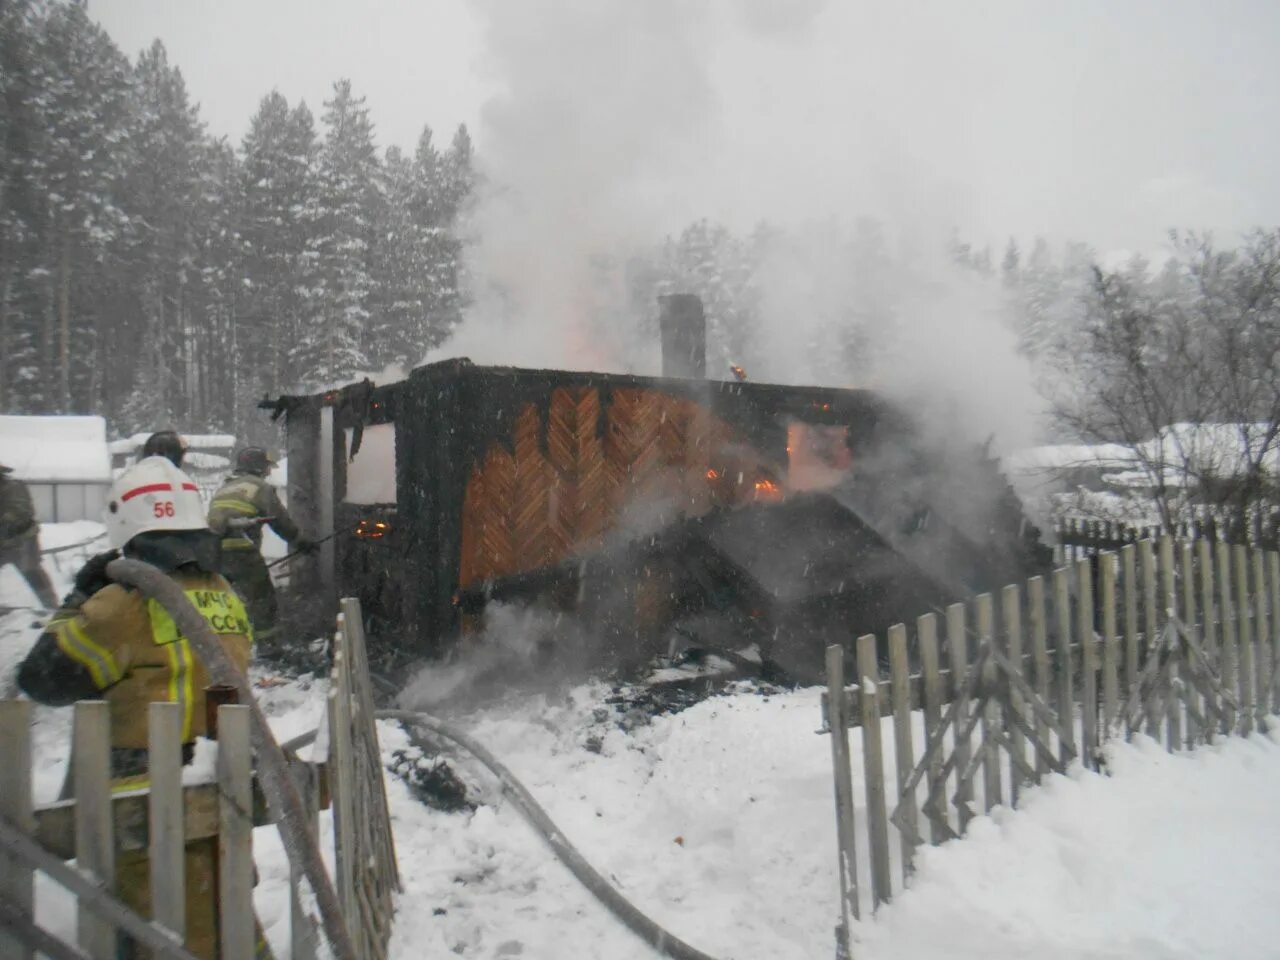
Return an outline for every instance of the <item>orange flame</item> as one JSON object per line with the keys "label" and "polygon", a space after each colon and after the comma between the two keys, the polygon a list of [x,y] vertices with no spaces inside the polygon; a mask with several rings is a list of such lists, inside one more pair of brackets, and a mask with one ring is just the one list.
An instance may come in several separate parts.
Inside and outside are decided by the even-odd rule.
{"label": "orange flame", "polygon": [[760,478],[755,481],[754,486],[755,500],[762,501],[776,502],[782,500],[782,491],[779,485],[775,482],[766,478]]}
{"label": "orange flame", "polygon": [[366,518],[361,520],[353,532],[355,536],[366,539],[378,539],[387,535],[391,529],[388,523],[378,520],[370,520]]}

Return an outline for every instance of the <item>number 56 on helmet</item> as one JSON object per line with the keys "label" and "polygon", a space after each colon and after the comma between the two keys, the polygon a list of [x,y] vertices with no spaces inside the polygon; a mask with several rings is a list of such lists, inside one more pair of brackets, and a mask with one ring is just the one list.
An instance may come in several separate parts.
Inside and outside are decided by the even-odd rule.
{"label": "number 56 on helmet", "polygon": [[195,482],[163,456],[152,456],[141,460],[118,477],[110,488],[103,514],[103,519],[112,546],[120,548],[140,533],[158,531],[185,531],[206,529],[204,510]]}

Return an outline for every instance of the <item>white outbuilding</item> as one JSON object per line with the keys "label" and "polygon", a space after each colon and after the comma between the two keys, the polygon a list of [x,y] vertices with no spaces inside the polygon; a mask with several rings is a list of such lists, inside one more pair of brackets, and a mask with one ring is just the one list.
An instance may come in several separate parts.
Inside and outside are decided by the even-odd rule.
{"label": "white outbuilding", "polygon": [[14,476],[28,485],[39,522],[98,521],[112,478],[111,457],[107,443],[105,419],[95,416],[22,416],[0,415],[0,462],[11,468]]}

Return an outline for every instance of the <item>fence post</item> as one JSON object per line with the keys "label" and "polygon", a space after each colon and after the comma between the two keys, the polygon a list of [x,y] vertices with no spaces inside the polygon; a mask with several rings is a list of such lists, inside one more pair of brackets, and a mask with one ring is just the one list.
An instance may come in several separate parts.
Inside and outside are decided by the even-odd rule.
{"label": "fence post", "polygon": [[1267,582],[1265,571],[1265,551],[1260,547],[1255,547],[1251,550],[1255,593],[1256,640],[1258,657],[1257,666],[1257,716],[1259,729],[1267,729],[1266,718],[1271,714],[1271,695],[1272,679],[1275,663],[1272,654]]}
{"label": "fence post", "polygon": [[252,778],[250,736],[251,708],[245,705],[225,705],[218,709],[217,777],[219,788],[219,910],[220,960],[254,960],[256,934],[252,902],[253,862],[251,845],[252,831]]}
{"label": "fence post", "polygon": [[1271,634],[1270,640],[1273,675],[1271,679],[1272,708],[1275,712],[1280,706],[1280,694],[1275,687],[1276,675],[1280,675],[1280,544],[1276,550],[1269,551],[1267,555],[1268,577],[1268,587]]}
{"label": "fence post", "polygon": [[847,943],[849,913],[856,919],[860,918],[852,777],[848,734],[849,720],[844,678],[844,648],[838,644],[827,646],[826,659],[828,690],[828,724],[831,741],[837,823],[838,863],[841,888],[842,934]]}
{"label": "fence post", "polygon": [[1071,648],[1072,641],[1069,568],[1063,567],[1054,571],[1054,595],[1058,637],[1056,656],[1058,709],[1061,729],[1067,740],[1060,745],[1060,760],[1065,765],[1075,751],[1075,713],[1073,693],[1073,670]]}
{"label": "fence post", "polygon": [[[1181,545],[1180,556],[1180,567],[1182,574],[1183,621],[1188,632],[1194,636],[1201,633],[1197,616],[1194,562],[1194,549],[1192,543],[1186,542]],[[1187,683],[1183,690],[1183,695],[1194,710],[1187,710],[1185,743],[1188,750],[1194,748],[1203,734],[1193,713],[1201,712],[1203,706],[1193,683]]]}
{"label": "fence post", "polygon": [[[1049,663],[1047,637],[1047,627],[1044,582],[1042,577],[1036,576],[1028,581],[1028,598],[1030,634],[1035,675],[1035,691],[1045,704],[1050,703],[1049,690]],[[1050,739],[1048,722],[1037,712],[1036,721],[1037,736],[1042,744],[1049,745]],[[1035,768],[1038,782],[1050,767],[1040,750],[1035,750]]]}
{"label": "fence post", "polygon": [[[1137,575],[1137,547],[1131,543],[1123,546],[1121,550],[1122,572],[1122,588],[1124,600],[1124,675],[1123,698],[1126,703],[1138,685],[1140,654],[1140,639],[1138,625],[1138,605],[1139,583]],[[1131,740],[1134,730],[1132,720],[1126,719],[1126,737]]]}
{"label": "fence post", "polygon": [[[1239,694],[1235,617],[1231,584],[1230,546],[1220,540],[1216,545],[1216,550],[1221,636],[1221,658],[1220,665],[1222,685],[1232,699],[1238,698]],[[1237,720],[1235,707],[1228,703],[1224,707],[1223,735],[1231,736],[1235,731]]]}
{"label": "fence post", "polygon": [[[4,790],[0,791],[0,813],[19,830],[29,834],[34,832],[35,825],[33,809],[31,775],[31,705],[30,701],[2,700],[0,704],[0,770],[6,781]],[[15,857],[7,856],[0,847],[0,901],[12,904],[20,917],[31,919],[34,914],[34,886],[32,870]],[[16,960],[31,960],[34,952],[19,940],[9,935],[0,926],[0,957]]]}
{"label": "fence post", "polygon": [[[982,760],[984,795],[984,811],[989,813],[1003,798],[1000,754],[995,745],[995,736],[1001,732],[1001,711],[999,699],[995,694],[996,680],[996,669],[993,657],[987,657],[984,663],[981,680],[981,695],[985,700],[981,717],[982,745],[983,755]],[[976,626],[979,644],[987,644],[994,649],[996,643],[993,598],[988,592],[976,597]]]}
{"label": "fence post", "polygon": [[1086,558],[1077,563],[1078,598],[1077,625],[1081,656],[1081,704],[1082,726],[1082,755],[1087,768],[1096,769],[1098,740],[1097,729],[1098,710],[1096,649],[1094,627],[1094,612],[1091,559]]}
{"label": "fence post", "polygon": [[[958,734],[968,726],[970,704],[963,692],[970,667],[968,653],[965,608],[962,603],[949,605],[946,612],[947,626],[947,642],[952,685],[952,695],[956,698],[954,726],[956,733],[954,752],[957,770],[963,773],[968,767],[971,755],[969,738]],[[960,832],[963,833],[972,819],[974,795],[972,781],[959,784],[959,776],[956,802]]]}
{"label": "fence post", "polygon": [[150,703],[148,716],[149,838],[152,919],[185,940],[185,827],[181,746],[182,706],[177,703]]}
{"label": "fence post", "polygon": [[1197,556],[1199,568],[1201,617],[1203,648],[1207,657],[1216,665],[1219,659],[1218,638],[1215,604],[1214,571],[1214,560],[1212,544],[1207,540],[1202,540],[1197,543]]}
{"label": "fence post", "polygon": [[862,730],[868,825],[871,857],[871,873],[874,906],[890,901],[892,895],[883,753],[881,738],[881,717],[879,707],[879,673],[876,636],[864,634],[856,640],[856,662]]}
{"label": "fence post", "polygon": [[1253,731],[1256,705],[1255,692],[1255,635],[1250,598],[1248,548],[1243,544],[1236,544],[1233,549],[1235,562],[1237,634],[1240,654],[1239,658],[1240,732],[1247,736]]}
{"label": "fence post", "polygon": [[1102,616],[1102,657],[1103,738],[1111,736],[1119,711],[1119,691],[1116,592],[1117,560],[1116,553],[1107,551],[1099,555],[1099,576],[1101,592],[1100,600]]}
{"label": "fence post", "polygon": [[354,882],[354,865],[346,862],[354,848],[355,828],[349,816],[355,805],[355,776],[353,764],[350,669],[347,646],[342,636],[346,619],[339,613],[331,685],[329,692],[331,741],[330,766],[333,791],[332,808],[335,830],[336,887],[344,915],[351,919],[353,941],[363,944],[363,929],[355,922],[360,918]]}
{"label": "fence post", "polygon": [[[1181,701],[1177,694],[1179,680],[1178,657],[1171,660],[1169,669],[1170,685],[1166,702],[1166,745],[1170,752],[1177,750],[1182,744]],[[1171,620],[1178,615],[1176,588],[1176,570],[1174,561],[1173,538],[1170,534],[1160,540],[1160,562],[1163,593],[1163,606],[1166,619]]]}
{"label": "fence post", "polygon": [[[1157,610],[1156,571],[1156,557],[1153,541],[1149,538],[1138,542],[1142,581],[1143,603],[1143,658],[1142,667],[1146,666],[1147,659],[1155,654],[1159,636],[1159,622]],[[1154,739],[1160,740],[1160,719],[1155,710],[1155,700],[1149,697],[1146,706],[1146,733]]]}
{"label": "fence post", "polygon": [[894,723],[895,763],[897,774],[897,789],[898,803],[904,805],[906,829],[899,830],[904,884],[913,869],[913,852],[919,836],[918,827],[919,816],[917,800],[914,790],[909,796],[903,791],[914,770],[911,699],[910,694],[910,667],[907,648],[907,634],[905,624],[891,626],[888,633],[891,695]]}
{"label": "fence post", "polygon": [[[940,674],[936,614],[927,614],[917,618],[917,637],[921,663],[923,712],[926,737],[925,750],[929,749],[935,739],[941,736],[942,703],[944,699]],[[926,775],[927,792],[931,795],[943,796],[942,808],[944,818],[947,805],[939,783],[944,762],[940,751],[934,751]],[[946,840],[946,834],[934,818],[930,816],[930,839],[933,844],[938,844]]]}
{"label": "fence post", "polygon": [[[1019,676],[1025,680],[1028,675],[1024,662],[1021,599],[1019,586],[1011,584],[1002,588],[1001,603],[1001,615],[1007,643],[1007,656]],[[1014,721],[1004,724],[1008,735],[1010,753],[1020,762],[1010,762],[1010,804],[1016,806],[1020,792],[1022,775],[1020,771],[1025,764],[1025,740],[1021,727],[1027,718],[1021,695],[1013,684],[1009,682],[1007,708],[1014,716]]]}
{"label": "fence post", "polygon": [[[114,835],[111,811],[110,756],[110,715],[106,701],[81,701],[74,705],[72,755],[75,798],[76,861],[78,869],[93,876],[102,887],[111,892],[115,891]],[[76,926],[78,943],[93,960],[114,960],[117,951],[114,926],[80,905]]]}
{"label": "fence post", "polygon": [[[296,865],[290,864],[290,926],[291,960],[316,960],[317,926],[314,920],[305,910],[300,895],[300,887],[304,878],[303,872]],[[297,774],[296,779],[313,835],[319,836],[318,810],[319,794],[318,772],[312,764],[299,762],[293,765]],[[316,755],[313,747],[312,760]]]}

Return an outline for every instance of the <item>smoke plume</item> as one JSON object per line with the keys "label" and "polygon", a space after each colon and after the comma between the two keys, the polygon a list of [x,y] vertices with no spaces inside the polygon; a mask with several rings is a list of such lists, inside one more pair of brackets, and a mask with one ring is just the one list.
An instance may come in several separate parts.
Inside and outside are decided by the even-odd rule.
{"label": "smoke plume", "polygon": [[[935,401],[974,438],[996,433],[1004,446],[1029,441],[1034,426],[1024,412],[1036,406],[1028,372],[1002,323],[999,286],[960,275],[942,254],[968,205],[965,190],[931,174],[877,120],[884,109],[863,68],[854,71],[853,112],[867,117],[868,142],[841,159],[829,152],[848,148],[847,121],[826,141],[795,143],[789,153],[763,141],[777,110],[804,111],[805,104],[774,105],[767,96],[767,76],[752,77],[744,65],[768,71],[802,59],[831,9],[821,0],[780,5],[757,0],[535,0],[513,5],[484,0],[486,68],[502,91],[485,106],[477,139],[482,178],[471,215],[466,270],[473,299],[465,322],[431,359],[463,355],[482,363],[656,373],[660,365],[650,292],[632,270],[638,254],[651,257],[661,238],[706,215],[744,233],[766,216],[788,239],[764,251],[752,280],[759,295],[755,351],[745,359],[752,379],[878,388],[919,407]],[[865,213],[884,221],[897,247],[915,253],[911,271],[851,270],[849,252]],[[821,229],[797,220],[818,207],[829,215]],[[889,310],[856,315],[867,302],[888,304]],[[780,185],[788,188],[791,206],[777,204]],[[825,174],[841,165],[847,169],[837,181]],[[709,375],[727,376],[717,363]]]}

